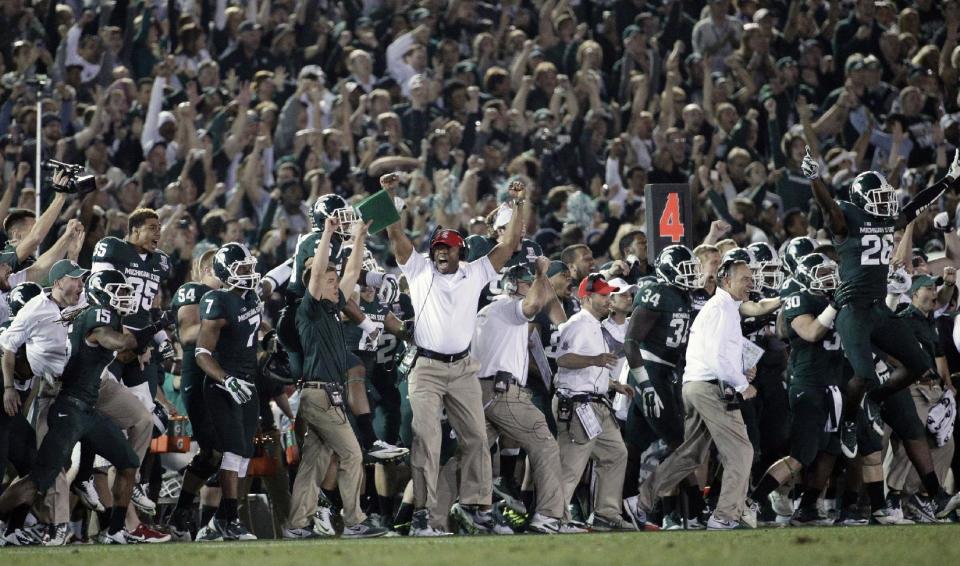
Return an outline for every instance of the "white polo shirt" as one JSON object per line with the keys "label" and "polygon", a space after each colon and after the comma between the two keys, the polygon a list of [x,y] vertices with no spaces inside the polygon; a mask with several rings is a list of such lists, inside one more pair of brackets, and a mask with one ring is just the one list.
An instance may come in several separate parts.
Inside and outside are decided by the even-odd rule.
{"label": "white polo shirt", "polygon": [[[559,341],[557,347],[557,359],[569,353],[587,356],[593,356],[609,352],[608,346],[603,334],[601,322],[586,309],[582,309],[559,326]],[[558,389],[573,393],[585,393],[606,394],[609,387],[610,371],[604,367],[592,366],[580,369],[574,369],[559,367],[556,377],[556,385]]]}
{"label": "white polo shirt", "polygon": [[720,380],[742,393],[750,384],[744,375],[743,360],[743,340],[740,323],[741,319],[739,312],[740,301],[736,301],[728,292],[718,287],[715,295],[706,302],[691,326],[686,353],[686,366],[682,382]]}
{"label": "white polo shirt", "polygon": [[[11,290],[18,285],[26,281],[27,281],[27,268],[15,273],[11,273],[7,278],[8,284]],[[9,291],[5,292],[0,292],[0,325],[9,319],[9,307],[7,301]]]}
{"label": "white polo shirt", "polygon": [[59,321],[62,317],[62,312],[58,305],[50,298],[49,291],[45,291],[33,298],[24,305],[13,320],[9,328],[0,335],[0,347],[8,351],[16,352],[22,345],[26,344],[27,359],[35,376],[52,377],[60,377],[68,359],[68,327]]}
{"label": "white polo shirt", "polygon": [[443,354],[456,354],[469,349],[476,324],[479,296],[488,283],[499,276],[486,255],[472,262],[460,262],[457,272],[450,274],[441,274],[430,260],[415,251],[400,267],[407,279],[415,312],[414,338],[417,346]]}
{"label": "white polo shirt", "polygon": [[476,328],[471,346],[471,356],[482,365],[477,377],[484,378],[493,376],[499,371],[506,371],[513,375],[521,387],[526,385],[529,359],[528,340],[529,333],[527,324],[532,320],[524,316],[522,308],[522,298],[500,295],[478,312]]}

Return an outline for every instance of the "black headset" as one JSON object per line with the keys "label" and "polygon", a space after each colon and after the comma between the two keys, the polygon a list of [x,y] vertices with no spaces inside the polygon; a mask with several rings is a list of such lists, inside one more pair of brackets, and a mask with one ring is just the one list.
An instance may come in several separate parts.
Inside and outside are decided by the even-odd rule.
{"label": "black headset", "polygon": [[606,281],[603,275],[599,273],[593,273],[588,275],[587,279],[587,283],[585,291],[587,293],[594,293],[595,285],[597,281]]}

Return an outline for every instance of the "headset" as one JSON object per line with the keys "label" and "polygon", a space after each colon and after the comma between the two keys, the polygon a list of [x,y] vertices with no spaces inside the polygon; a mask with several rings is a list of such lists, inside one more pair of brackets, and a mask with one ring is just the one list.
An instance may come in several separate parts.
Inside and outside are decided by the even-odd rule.
{"label": "headset", "polygon": [[606,281],[603,275],[599,273],[592,273],[587,276],[587,283],[585,291],[589,294],[594,293],[595,286],[597,281]]}
{"label": "headset", "polygon": [[431,235],[428,254],[430,260],[434,261],[434,249],[435,245],[442,243],[449,246],[451,242],[443,241],[444,242],[437,241],[441,239],[451,238],[456,248],[465,249],[465,241],[462,236],[457,230],[451,229],[446,229],[439,225],[433,230]]}

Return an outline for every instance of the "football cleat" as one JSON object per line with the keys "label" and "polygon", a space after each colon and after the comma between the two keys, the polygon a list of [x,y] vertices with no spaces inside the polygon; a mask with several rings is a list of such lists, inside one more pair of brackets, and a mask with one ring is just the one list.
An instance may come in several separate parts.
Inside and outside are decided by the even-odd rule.
{"label": "football cleat", "polygon": [[833,523],[825,516],[820,514],[818,509],[814,507],[798,507],[793,513],[790,519],[790,525],[796,527],[815,527]]}
{"label": "football cleat", "polygon": [[590,526],[591,530],[597,532],[634,532],[639,529],[631,522],[623,520],[621,517],[610,518],[594,514],[592,522]]}
{"label": "football cleat", "polygon": [[493,483],[493,493],[503,501],[505,505],[517,513],[522,515],[527,513],[527,509],[520,497],[519,491],[513,481],[498,476]]}
{"label": "football cleat", "polygon": [[132,537],[130,535],[124,528],[112,534],[106,529],[98,536],[98,541],[100,544],[113,545],[137,544],[139,541]]}
{"label": "football cleat", "polygon": [[435,528],[430,524],[430,513],[426,508],[414,511],[410,527],[409,536],[418,537],[434,537],[449,536],[453,534],[443,530]]}
{"label": "football cleat", "polygon": [[144,523],[141,522],[134,530],[128,533],[129,537],[135,540],[139,543],[148,543],[152,544],[157,543],[162,543],[170,541],[172,537],[171,534],[158,531],[149,527]]}
{"label": "football cleat", "polygon": [[44,534],[42,541],[42,546],[62,546],[66,544],[71,536],[68,531],[69,523],[60,523],[58,524],[50,524]]}
{"label": "football cleat", "polygon": [[648,516],[646,511],[639,507],[638,496],[632,496],[623,500],[623,507],[627,515],[638,530],[649,531],[656,531],[660,530],[660,526],[648,521]]}
{"label": "football cleat", "polygon": [[378,525],[369,517],[362,522],[354,525],[344,527],[342,538],[372,538],[384,536],[390,531]]}
{"label": "football cleat", "polygon": [[184,509],[176,508],[173,512],[168,526],[174,539],[179,541],[188,542],[195,539],[197,530],[195,518],[195,511],[191,509]]}
{"label": "football cleat", "polygon": [[789,496],[789,493],[783,493],[779,489],[771,492],[768,496],[773,511],[779,516],[789,517],[794,514],[793,503]]}
{"label": "football cleat", "polygon": [[284,528],[282,534],[282,538],[288,540],[292,540],[318,538],[321,536],[310,528]]}
{"label": "football cleat", "polygon": [[750,528],[753,529],[757,528],[758,521],[757,517],[759,512],[759,507],[756,502],[748,499],[745,504],[744,508],[741,515],[741,522]]}
{"label": "football cleat", "polygon": [[942,491],[934,500],[936,507],[935,515],[937,519],[946,519],[948,515],[958,508],[960,505],[960,492],[952,496]]}
{"label": "football cleat", "polygon": [[312,529],[318,536],[327,537],[333,537],[337,535],[336,529],[333,523],[333,510],[331,505],[324,497],[314,514]]}
{"label": "football cleat", "polygon": [[388,461],[397,459],[405,456],[410,453],[408,448],[395,446],[378,439],[373,444],[372,448],[365,453],[365,461]]}
{"label": "football cleat", "polygon": [[141,485],[135,482],[133,489],[131,500],[138,511],[152,516],[156,511],[156,504],[149,498]]}
{"label": "football cleat", "polygon": [[24,529],[16,529],[16,530],[9,532],[2,537],[3,545],[6,546],[34,546],[42,544],[42,541],[36,537],[33,533]]}
{"label": "football cleat", "polygon": [[559,534],[563,523],[558,519],[535,513],[527,527],[529,532],[539,534]]}
{"label": "football cleat", "polygon": [[752,528],[740,521],[721,519],[712,514],[707,523],[707,530],[742,530]]}
{"label": "football cleat", "polygon": [[844,421],[841,425],[839,433],[842,454],[850,459],[855,458],[858,452],[857,445],[857,423],[854,421]]}
{"label": "football cleat", "polygon": [[80,501],[87,509],[98,512],[103,512],[105,509],[95,488],[93,478],[80,482],[74,482],[71,486],[71,491],[78,497]]}

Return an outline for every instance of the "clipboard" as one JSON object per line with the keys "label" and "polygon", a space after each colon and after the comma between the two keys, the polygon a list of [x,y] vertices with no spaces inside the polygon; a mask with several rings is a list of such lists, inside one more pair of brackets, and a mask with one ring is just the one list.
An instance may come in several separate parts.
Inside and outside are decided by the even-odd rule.
{"label": "clipboard", "polygon": [[383,230],[388,226],[400,220],[399,212],[398,212],[393,199],[385,190],[380,190],[357,204],[355,208],[364,222],[373,221],[367,233],[373,234]]}

